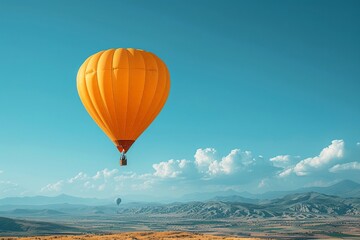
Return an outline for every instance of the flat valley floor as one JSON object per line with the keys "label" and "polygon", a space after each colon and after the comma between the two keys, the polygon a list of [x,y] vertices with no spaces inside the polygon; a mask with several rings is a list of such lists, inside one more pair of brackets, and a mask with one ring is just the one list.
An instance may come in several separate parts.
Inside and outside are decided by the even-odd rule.
{"label": "flat valley floor", "polygon": [[5,240],[146,240],[144,239],[153,240],[171,240],[175,239],[192,240],[232,240],[253,239],[257,238],[245,238],[237,237],[221,236],[217,236],[205,234],[201,234],[185,232],[126,232],[128,233],[123,233],[104,235],[69,235],[61,236],[63,235],[50,236],[46,236],[26,237],[22,238],[10,237],[4,237],[0,239]]}
{"label": "flat valley floor", "polygon": [[[22,234],[14,232],[0,233],[0,240],[11,239],[20,239],[41,239],[121,239],[129,239],[133,240],[148,239],[242,239],[341,239],[360,239],[360,217],[329,217],[309,219],[291,219],[279,218],[257,219],[232,218],[220,219],[194,219],[172,215],[139,215],[88,216],[78,217],[71,219],[58,216],[58,218],[38,218],[36,224],[40,226],[35,229],[33,221],[26,226],[28,230]],[[46,230],[43,223],[50,222],[55,221],[58,225],[72,227],[60,231],[59,226],[48,225]],[[48,235],[48,237],[38,237]],[[35,219],[29,216],[31,220]]]}

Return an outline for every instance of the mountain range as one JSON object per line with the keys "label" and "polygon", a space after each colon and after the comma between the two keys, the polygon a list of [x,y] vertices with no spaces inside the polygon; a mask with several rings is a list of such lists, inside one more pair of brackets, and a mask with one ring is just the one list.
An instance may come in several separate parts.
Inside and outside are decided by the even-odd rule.
{"label": "mountain range", "polygon": [[313,192],[299,193],[287,195],[282,198],[264,201],[257,204],[252,203],[215,201],[199,202],[176,203],[153,206],[148,206],[137,208],[123,208],[121,213],[132,214],[169,214],[192,218],[231,218],[235,217],[246,218],[267,218],[271,217],[292,218],[310,218],[332,216],[360,216],[360,198],[344,198]]}
{"label": "mountain range", "polygon": [[17,208],[4,211],[0,211],[1,215],[7,217],[38,218],[57,219],[82,216],[103,217],[115,216],[120,214],[122,216],[137,216],[168,215],[180,217],[203,219],[222,218],[268,218],[272,217],[298,219],[305,218],[322,218],[332,216],[360,216],[360,198],[345,198],[313,192],[290,194],[280,198],[269,200],[260,200],[256,203],[250,203],[235,201],[224,201],[216,200],[200,202],[200,201],[164,204],[148,204],[144,203],[123,205],[119,207],[111,205],[94,206],[63,204],[38,206],[38,209]]}
{"label": "mountain range", "polygon": [[[291,194],[299,193],[314,192],[346,198],[360,198],[360,184],[349,180],[345,180],[328,187],[313,187],[303,188],[291,191],[273,191],[260,194],[253,194],[246,192],[238,192],[233,190],[214,192],[201,192],[184,195],[184,196],[178,199],[174,199],[174,201],[179,202],[204,201],[238,202],[256,204],[269,200],[282,197]],[[91,206],[110,205],[114,204],[113,200],[109,199],[85,198],[76,197],[63,194],[53,197],[42,196],[22,197],[9,197],[0,199],[0,210],[9,209],[12,205],[12,209],[25,206],[33,208],[36,208],[36,206],[55,205],[69,204],[74,205],[87,205]],[[133,203],[128,201],[127,205],[142,204],[146,202],[138,203]],[[125,198],[125,203],[126,201],[126,195]]]}
{"label": "mountain range", "polygon": [[187,194],[181,197],[178,201],[198,201],[213,200],[230,201],[234,201],[250,203],[256,203],[262,200],[279,198],[289,194],[301,193],[310,192],[316,192],[320,193],[348,198],[349,197],[360,198],[360,184],[350,180],[343,180],[333,185],[326,187],[306,187],[294,190],[288,191],[271,191],[259,194],[254,194],[247,192],[239,192],[232,190],[213,192],[199,192],[195,193]]}
{"label": "mountain range", "polygon": [[295,191],[270,192],[262,194],[245,194],[234,191],[188,194],[184,199],[193,199],[197,201],[188,201],[167,203],[133,202],[117,205],[111,200],[91,198],[81,198],[65,195],[61,195],[54,197],[37,196],[33,197],[16,197],[0,199],[0,236],[27,236],[57,234],[75,234],[93,232],[100,233],[106,231],[126,231],[133,230],[135,225],[137,230],[143,230],[145,225],[150,228],[163,230],[168,229],[172,226],[177,229],[181,226],[187,226],[190,231],[195,223],[205,224],[207,229],[216,229],[225,225],[229,227],[229,232],[239,228],[238,224],[249,223],[249,228],[255,222],[277,222],[281,224],[296,221],[312,223],[318,222],[331,224],[331,233],[339,227],[332,222],[337,221],[347,227],[356,225],[360,216],[360,184],[350,181],[343,181],[331,186],[322,188],[315,187],[299,189]]}

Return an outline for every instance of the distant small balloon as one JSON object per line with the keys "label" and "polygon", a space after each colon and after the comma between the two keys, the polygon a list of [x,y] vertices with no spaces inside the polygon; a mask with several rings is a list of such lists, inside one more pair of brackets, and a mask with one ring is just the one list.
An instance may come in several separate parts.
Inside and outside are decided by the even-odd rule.
{"label": "distant small balloon", "polygon": [[115,201],[118,206],[119,206],[121,202],[121,198],[116,198]]}

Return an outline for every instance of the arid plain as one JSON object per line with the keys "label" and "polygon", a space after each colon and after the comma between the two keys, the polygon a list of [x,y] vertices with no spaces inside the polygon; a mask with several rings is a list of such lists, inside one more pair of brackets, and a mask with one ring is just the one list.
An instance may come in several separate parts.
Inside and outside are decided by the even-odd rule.
{"label": "arid plain", "polygon": [[0,239],[5,240],[66,240],[118,240],[143,240],[147,239],[154,240],[168,240],[173,239],[196,240],[230,240],[253,239],[258,239],[256,238],[247,238],[218,236],[205,234],[200,234],[185,232],[128,232],[124,233],[105,235],[80,235],[52,236],[30,237],[21,238],[7,237],[0,238]]}

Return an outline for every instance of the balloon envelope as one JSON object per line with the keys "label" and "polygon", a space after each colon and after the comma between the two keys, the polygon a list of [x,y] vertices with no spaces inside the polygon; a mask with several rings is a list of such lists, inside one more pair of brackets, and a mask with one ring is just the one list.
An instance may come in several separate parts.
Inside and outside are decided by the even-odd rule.
{"label": "balloon envelope", "polygon": [[120,49],[111,49],[99,52],[91,56],[83,63],[78,72],[77,79],[77,87],[80,98],[85,108],[96,123],[117,147],[120,152],[127,152],[134,142],[151,123],[159,113],[163,107],[167,99],[170,88],[170,76],[167,68],[163,61],[154,54],[143,50],[118,48]]}
{"label": "balloon envelope", "polygon": [[116,198],[115,201],[118,206],[119,206],[119,205],[121,202],[121,198]]}

